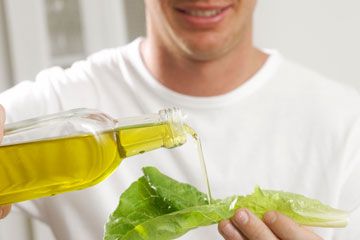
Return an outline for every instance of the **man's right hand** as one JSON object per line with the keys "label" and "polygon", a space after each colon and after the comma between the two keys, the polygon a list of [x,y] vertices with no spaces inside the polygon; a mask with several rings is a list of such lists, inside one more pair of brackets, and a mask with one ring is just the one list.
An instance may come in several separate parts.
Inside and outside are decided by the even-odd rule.
{"label": "man's right hand", "polygon": [[[5,113],[4,109],[0,104],[0,143],[3,137],[3,134],[5,118]],[[4,206],[0,206],[0,219],[4,218],[9,214],[11,207],[11,205],[6,205]]]}

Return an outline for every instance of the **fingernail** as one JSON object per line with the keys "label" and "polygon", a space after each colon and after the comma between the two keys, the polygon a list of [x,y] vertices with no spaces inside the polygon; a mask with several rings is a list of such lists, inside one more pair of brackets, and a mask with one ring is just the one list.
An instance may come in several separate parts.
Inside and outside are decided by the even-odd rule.
{"label": "fingernail", "polygon": [[240,210],[240,212],[239,210],[235,216],[236,221],[241,224],[245,224],[249,221],[249,217],[248,213],[244,210]]}
{"label": "fingernail", "polygon": [[269,212],[267,212],[264,217],[264,221],[269,224],[273,224],[277,219],[277,216],[275,212],[273,211]]}

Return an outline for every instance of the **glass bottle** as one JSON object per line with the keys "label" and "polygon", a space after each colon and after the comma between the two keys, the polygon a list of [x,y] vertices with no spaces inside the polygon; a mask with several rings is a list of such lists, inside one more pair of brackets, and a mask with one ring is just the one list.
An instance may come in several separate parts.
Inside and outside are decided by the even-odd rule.
{"label": "glass bottle", "polygon": [[170,148],[179,146],[186,142],[186,134],[183,121],[184,117],[179,109],[160,110],[158,114],[148,114],[137,117],[114,119],[99,111],[86,109],[76,109],[68,111],[6,125],[3,140],[0,146],[0,205],[48,196],[89,187],[98,183],[110,175],[123,159],[137,154],[147,152],[161,147]]}

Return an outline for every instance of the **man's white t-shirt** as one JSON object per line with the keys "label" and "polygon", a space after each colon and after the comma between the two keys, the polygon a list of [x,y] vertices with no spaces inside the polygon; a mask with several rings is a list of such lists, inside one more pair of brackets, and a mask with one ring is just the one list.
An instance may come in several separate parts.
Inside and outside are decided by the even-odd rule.
{"label": "man's white t-shirt", "polygon": [[[256,184],[266,189],[283,190],[302,194],[319,200],[330,205],[351,208],[351,204],[343,205],[360,190],[356,187],[360,177],[360,121],[360,98],[357,92],[338,83],[328,80],[317,74],[287,60],[275,51],[269,51],[269,59],[254,76],[238,88],[224,95],[211,97],[197,97],[180,94],[161,85],[152,75],[143,63],[139,49],[141,38],[128,45],[120,48],[101,51],[65,70],[57,67],[42,71],[37,77],[35,82],[26,81],[0,95],[0,102],[6,109],[7,121],[11,122],[59,111],[82,107],[100,110],[116,118],[152,113],[167,107],[180,107],[188,116],[187,121],[201,137],[213,196],[217,198],[251,193]],[[190,139],[185,145],[174,149],[162,149],[125,159],[110,178],[91,188],[18,204],[18,208],[27,214],[48,224],[58,240],[102,239],[104,225],[109,215],[116,207],[120,194],[139,177],[143,166],[155,166],[168,175],[178,180],[190,183],[205,191],[195,145]],[[360,217],[354,214],[349,227],[345,229],[314,229],[326,239],[360,239],[360,228],[356,227]],[[220,239],[215,225],[192,231],[180,239]]]}

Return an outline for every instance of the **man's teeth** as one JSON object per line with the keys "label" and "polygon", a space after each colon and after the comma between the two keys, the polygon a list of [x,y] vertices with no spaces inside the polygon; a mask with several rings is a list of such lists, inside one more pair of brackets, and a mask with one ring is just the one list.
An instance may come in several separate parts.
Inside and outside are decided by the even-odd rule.
{"label": "man's teeth", "polygon": [[203,17],[211,17],[219,14],[220,12],[221,14],[221,10],[190,10],[185,12],[188,12],[186,13],[192,16]]}

